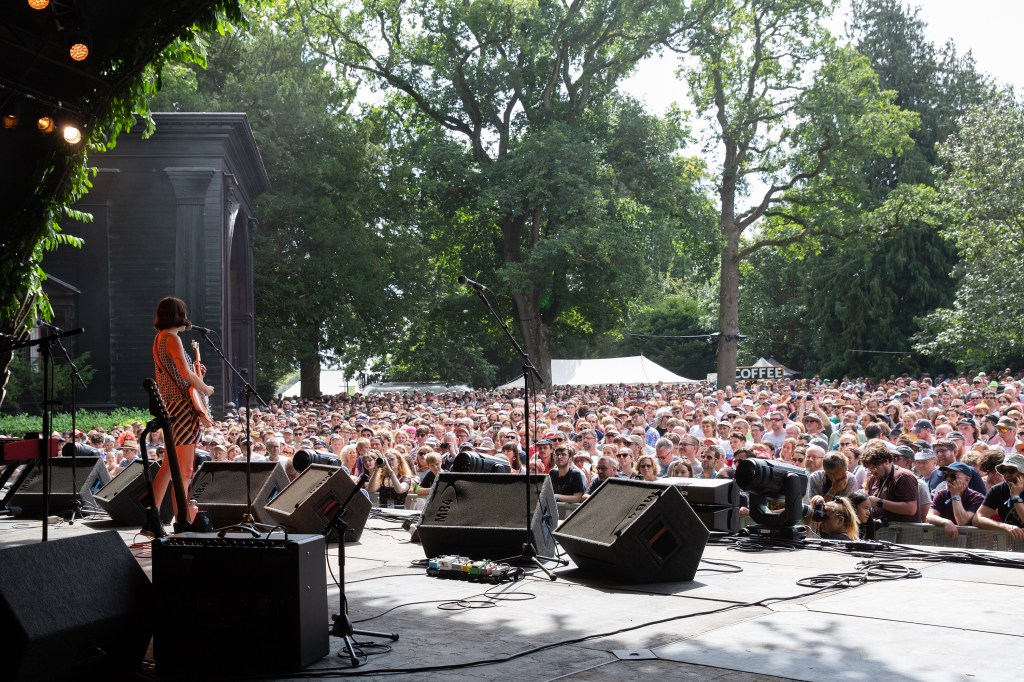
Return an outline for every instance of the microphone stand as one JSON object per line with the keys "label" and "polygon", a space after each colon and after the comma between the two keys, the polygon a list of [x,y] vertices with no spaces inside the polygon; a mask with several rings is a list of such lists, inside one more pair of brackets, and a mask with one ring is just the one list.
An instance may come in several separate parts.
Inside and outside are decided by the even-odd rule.
{"label": "microphone stand", "polygon": [[553,582],[557,577],[541,562],[554,562],[560,565],[568,565],[568,561],[555,557],[548,557],[539,554],[532,537],[531,470],[530,435],[530,419],[529,415],[533,400],[531,396],[530,383],[532,378],[542,381],[541,376],[528,355],[518,343],[503,319],[496,312],[484,293],[486,288],[468,280],[464,281],[460,277],[460,283],[470,286],[504,332],[514,349],[522,359],[525,404],[524,405],[525,449],[527,454],[526,471],[524,478],[526,489],[525,499],[526,503],[526,524],[525,533],[526,539],[519,555],[499,560],[499,563],[532,562]]}
{"label": "microphone stand", "polygon": [[[6,348],[0,350],[14,350],[35,345],[39,347],[43,360],[42,364],[43,368],[42,375],[43,382],[42,395],[42,429],[39,450],[43,475],[42,480],[43,495],[42,524],[42,542],[48,541],[48,529],[50,486],[50,464],[49,460],[50,440],[50,435],[52,431],[52,399],[49,386],[52,360],[51,343],[56,340],[68,336],[76,335],[84,332],[83,327],[68,331],[62,331],[36,339],[29,339],[12,343]],[[26,475],[34,463],[28,463],[22,475]]]}
{"label": "microphone stand", "polygon": [[[78,457],[77,444],[77,388],[80,383],[83,389],[87,387],[75,364],[71,359],[68,351],[61,340],[57,337],[56,342],[63,354],[70,368],[71,396],[71,424],[72,442],[75,446],[74,454],[71,467],[72,489],[72,498],[69,525],[73,525],[76,517],[84,520],[87,518],[77,484],[77,461]],[[58,326],[43,322],[42,324],[58,332],[62,331]]]}
{"label": "microphone stand", "polygon": [[[355,629],[348,615],[347,600],[345,593],[345,536],[349,527],[343,517],[351,501],[361,490],[370,477],[364,473],[343,503],[339,507],[333,518],[323,530],[325,540],[329,539],[332,528],[338,539],[338,576],[340,592],[339,613],[332,616],[333,625],[329,636],[341,637],[352,667],[359,666],[359,660],[356,654],[353,635],[357,634],[371,637],[386,638],[397,642],[400,634]],[[340,649],[337,656],[343,656]]]}
{"label": "microphone stand", "polygon": [[230,530],[239,530],[249,532],[255,537],[260,537],[262,533],[261,528],[270,531],[273,527],[256,523],[252,512],[251,481],[251,465],[252,445],[251,426],[252,422],[251,413],[251,397],[254,396],[264,408],[270,408],[265,400],[258,394],[254,388],[228,359],[222,351],[210,338],[206,331],[199,331],[205,340],[232,372],[244,385],[246,423],[245,427],[246,461],[246,489],[247,497],[246,512],[241,523],[220,529],[218,533],[221,538]]}

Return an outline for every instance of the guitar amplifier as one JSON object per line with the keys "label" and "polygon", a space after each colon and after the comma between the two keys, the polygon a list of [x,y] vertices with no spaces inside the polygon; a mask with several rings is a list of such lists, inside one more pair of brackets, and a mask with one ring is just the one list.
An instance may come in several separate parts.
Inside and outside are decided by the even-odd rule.
{"label": "guitar amplifier", "polygon": [[295,672],[328,654],[330,625],[327,610],[325,542],[322,535],[263,535],[256,539],[247,534],[183,533],[153,540],[152,572],[157,611],[154,638],[154,655],[159,675],[188,678]]}

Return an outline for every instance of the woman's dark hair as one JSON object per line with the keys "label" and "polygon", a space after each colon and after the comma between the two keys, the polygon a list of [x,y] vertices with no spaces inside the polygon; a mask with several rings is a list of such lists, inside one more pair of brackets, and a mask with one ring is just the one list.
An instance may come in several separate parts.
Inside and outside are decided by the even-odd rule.
{"label": "woman's dark hair", "polygon": [[850,494],[848,498],[849,501],[854,510],[855,510],[864,502],[868,500],[868,494],[861,490],[857,490]]}
{"label": "woman's dark hair", "polygon": [[188,317],[187,309],[183,300],[169,296],[162,299],[158,304],[155,317],[153,322],[155,329],[162,330],[190,325],[191,323]]}

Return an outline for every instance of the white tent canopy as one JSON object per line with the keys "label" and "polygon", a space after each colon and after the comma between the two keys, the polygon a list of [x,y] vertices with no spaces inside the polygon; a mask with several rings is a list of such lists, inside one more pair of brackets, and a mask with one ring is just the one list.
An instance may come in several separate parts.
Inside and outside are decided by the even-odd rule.
{"label": "white tent canopy", "polygon": [[[320,391],[321,395],[334,395],[346,392],[346,387],[345,372],[339,370],[321,369],[320,378]],[[301,381],[297,381],[283,392],[283,397],[298,397],[301,393]]]}
{"label": "white tent canopy", "polygon": [[[630,384],[642,384],[667,383],[682,384],[699,383],[698,381],[679,376],[660,366],[641,355],[641,356],[599,359],[552,359],[552,385],[592,385],[625,383]],[[522,387],[522,376],[497,388],[501,389]]]}

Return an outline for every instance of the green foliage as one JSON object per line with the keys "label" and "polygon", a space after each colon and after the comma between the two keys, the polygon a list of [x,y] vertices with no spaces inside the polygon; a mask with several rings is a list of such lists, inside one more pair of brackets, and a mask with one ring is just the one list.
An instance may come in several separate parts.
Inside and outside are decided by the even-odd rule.
{"label": "green foliage", "polygon": [[[31,361],[20,353],[13,358],[9,368],[11,375],[7,386],[8,400],[7,406],[22,410],[23,405],[34,405],[37,412],[39,407],[36,402],[42,397],[42,373],[39,361]],[[55,399],[70,398],[71,390],[71,379],[68,366],[62,358],[55,357],[51,369],[52,375],[51,396]],[[91,352],[83,352],[75,358],[75,364],[87,387],[96,371],[89,363]],[[83,387],[79,385],[78,390],[81,391]]]}
{"label": "green foliage", "polygon": [[[514,0],[437,0],[354,2],[299,1],[311,50],[328,58],[336,73],[367,79],[372,86],[384,88],[418,146],[409,150],[416,172],[417,223],[439,273],[483,273],[496,292],[511,299],[515,325],[544,376],[560,338],[601,340],[603,334],[620,326],[633,297],[641,296],[658,272],[694,266],[675,254],[671,241],[683,220],[701,213],[692,185],[703,169],[676,156],[684,132],[671,121],[660,121],[615,94],[618,83],[660,42],[679,30],[686,13],[682,4],[650,0],[605,0],[595,3],[525,3]],[[698,219],[684,222],[691,234],[702,233]],[[482,326],[488,326],[484,312],[477,311]]]}
{"label": "green foliage", "polygon": [[715,345],[705,338],[695,339],[669,338],[707,334],[714,321],[708,320],[703,308],[696,300],[682,296],[666,296],[655,303],[635,320],[627,332],[623,344],[623,350],[630,355],[641,354],[667,369],[688,378],[701,379],[715,370]]}
{"label": "green foliage", "polygon": [[918,118],[893,104],[894,93],[883,89],[867,60],[848,47],[838,46],[822,25],[835,3],[818,0],[734,0],[729,2],[711,1],[698,3],[699,22],[669,44],[682,56],[682,72],[708,132],[707,142],[723,151],[715,171],[719,194],[720,264],[718,375],[734,377],[738,350],[734,339],[739,333],[740,263],[765,248],[784,248],[801,254],[816,251],[823,241],[861,232],[866,187],[861,169],[866,158],[897,155],[910,144],[909,134]]}
{"label": "green foliage", "polygon": [[956,271],[960,279],[953,305],[944,306],[922,319],[922,331],[914,338],[917,350],[956,363],[960,368],[998,364],[1019,365],[1024,359],[1024,330],[1019,321],[1024,318],[1024,301],[1019,294],[1022,283],[1020,255],[1024,249],[1024,104],[1007,91],[988,105],[971,110],[963,120],[960,132],[940,147],[939,198],[944,218],[941,234],[955,246],[961,259]]}
{"label": "green foliage", "polygon": [[[87,152],[107,150],[114,146],[120,133],[131,129],[141,117],[153,130],[147,100],[159,87],[158,73],[163,64],[179,60],[202,63],[199,34],[210,29],[224,32],[244,23],[240,0],[213,0],[191,10],[192,24],[182,26],[156,21],[117,43],[104,76],[108,86],[96,89],[90,100],[72,103],[93,115],[93,119],[83,121],[84,142],[76,148],[66,144],[55,135],[50,147],[25,173],[34,179],[34,194],[25,201],[26,210],[17,212],[7,224],[0,226],[5,236],[4,248],[0,255],[0,332],[25,335],[36,318],[52,319],[53,312],[42,288],[46,276],[41,267],[44,253],[63,245],[81,247],[81,240],[63,232],[62,223],[67,218],[82,221],[91,218],[69,208],[89,191],[95,170],[88,167]],[[0,386],[4,383],[12,355],[0,352]],[[0,390],[0,404],[6,394]]]}
{"label": "green foliage", "polygon": [[[96,412],[85,410],[79,410],[76,416],[76,428],[84,432],[97,427],[103,427],[108,431],[116,426],[128,426],[135,422],[146,423],[151,417],[148,411],[137,409],[119,408],[109,412]],[[27,414],[0,415],[0,434],[21,437],[28,433],[38,433],[42,427],[41,417]],[[62,433],[71,430],[71,414],[66,412],[52,414],[52,430]]]}
{"label": "green foliage", "polygon": [[[184,110],[246,111],[271,181],[271,190],[256,201],[261,224],[255,240],[255,276],[258,374],[268,386],[299,364],[318,364],[330,358],[359,371],[373,354],[391,346],[405,326],[410,304],[421,288],[417,276],[423,256],[414,234],[406,229],[401,194],[408,171],[390,157],[390,124],[381,112],[371,112],[358,119],[348,114],[352,92],[346,83],[328,77],[323,59],[305,54],[294,14],[281,7],[252,17],[250,30],[210,40],[207,69],[177,67],[164,73],[165,88],[152,106]],[[317,387],[309,386],[308,395],[319,395]]]}
{"label": "green foliage", "polygon": [[937,160],[936,144],[956,129],[957,121],[970,105],[987,99],[989,87],[977,73],[970,58],[959,57],[950,44],[940,50],[927,41],[917,9],[909,9],[896,0],[864,0],[854,4],[849,32],[856,48],[869,59],[882,87],[894,93],[894,102],[918,115],[920,124],[909,133],[914,144],[900,153],[867,154],[849,171],[860,180],[858,210],[837,216],[835,221],[850,220],[852,238],[809,241],[802,251],[785,250],[769,258],[775,264],[767,270],[760,266],[744,273],[744,292],[753,298],[751,307],[744,306],[744,330],[767,341],[772,353],[803,369],[832,376],[851,375],[882,376],[898,372],[942,371],[949,365],[912,352],[908,339],[920,330],[916,319],[953,298],[955,280],[949,276],[956,262],[956,251],[944,242],[935,226],[941,222],[935,211],[932,164]]}

